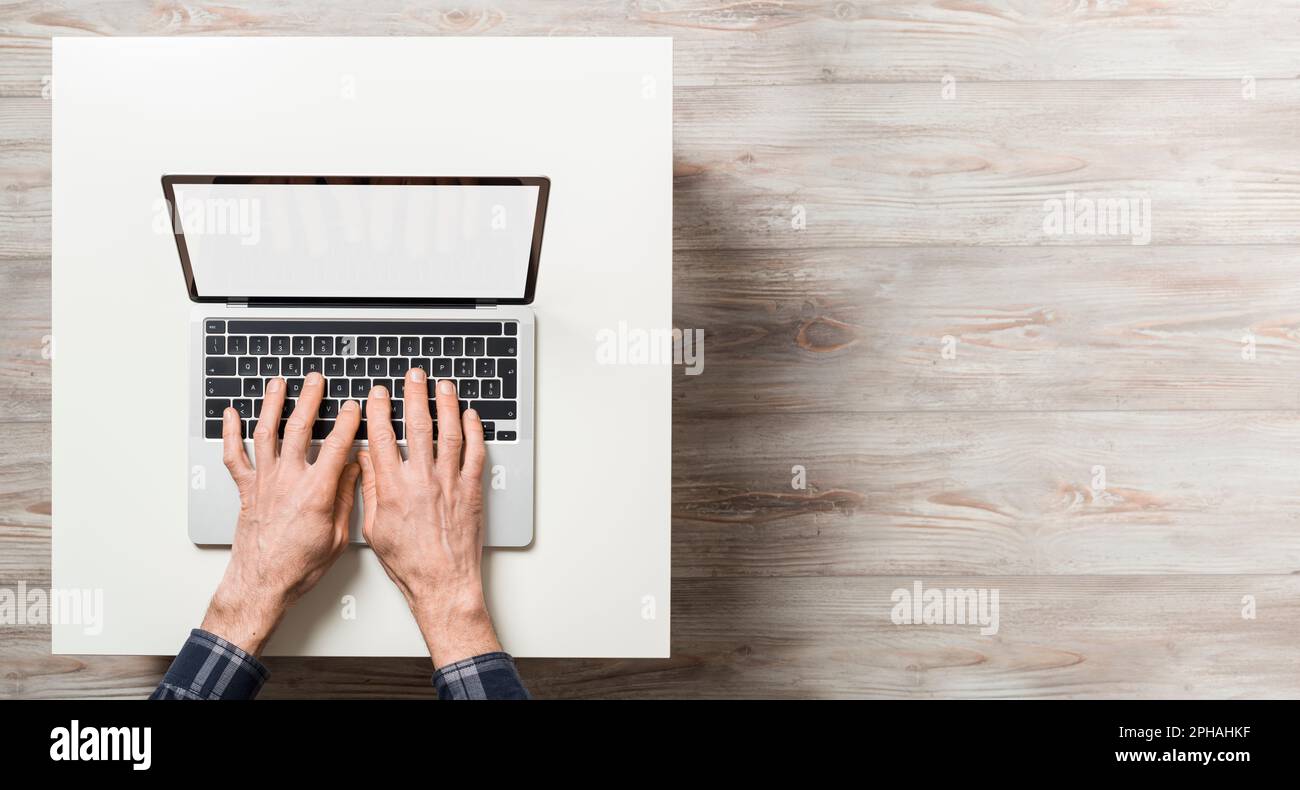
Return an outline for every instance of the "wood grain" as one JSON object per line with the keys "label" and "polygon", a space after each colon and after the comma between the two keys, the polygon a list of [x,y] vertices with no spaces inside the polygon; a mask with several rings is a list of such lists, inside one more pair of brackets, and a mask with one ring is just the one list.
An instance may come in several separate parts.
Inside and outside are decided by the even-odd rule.
{"label": "wood grain", "polygon": [[[1300,696],[1300,660],[1295,651],[1294,624],[1300,616],[1300,579],[1294,576],[1240,576],[971,578],[930,576],[680,580],[674,584],[673,657],[665,660],[521,660],[521,674],[536,697],[704,698],[935,697],[1065,697],[1214,698]],[[49,657],[47,632],[28,627],[0,655],[0,697],[140,697],[150,692],[166,667],[166,658]],[[429,663],[416,659],[269,659],[272,676],[262,697],[400,697],[432,699]],[[918,579],[927,588],[998,589],[999,633],[985,638],[971,625],[895,625],[890,618],[895,589],[910,589]],[[1244,596],[1255,597],[1255,619],[1243,618]]]}
{"label": "wood grain", "polygon": [[59,2],[14,2],[0,6],[0,96],[38,96],[50,70],[49,37],[59,35],[449,35],[538,36],[672,35],[676,53],[675,79],[678,85],[754,85],[907,80],[938,84],[945,74],[960,80],[1037,80],[1295,77],[1300,45],[1291,33],[1299,10],[1294,0],[1262,3],[1249,0],[1202,0],[1176,3],[1060,0],[882,3],[819,0],[798,3],[703,0],[595,0],[578,4],[503,0],[433,5],[412,0],[374,0],[362,6],[321,4],[303,0],[269,3],[258,0],[224,0],[220,2],[63,1]]}
{"label": "wood grain", "polygon": [[764,251],[679,251],[675,256],[675,323],[705,332],[702,373],[676,377],[674,393],[679,410],[688,414],[1006,410],[1294,409],[1300,406],[1294,372],[1300,368],[1300,289],[1296,246],[1209,246],[1154,248],[924,248]]}
{"label": "wood grain", "polygon": [[[1300,412],[1120,412],[950,413],[743,415],[717,420],[679,419],[674,433],[673,570],[675,577],[895,574],[1077,574],[1300,573]],[[796,464],[806,471],[806,488],[797,488]]]}
{"label": "wood grain", "polygon": [[1047,200],[1149,199],[1151,244],[1295,243],[1300,237],[1300,152],[1289,142],[1300,123],[1300,79],[1259,83],[1255,99],[1244,99],[1237,81],[976,83],[959,87],[954,99],[944,100],[936,86],[911,83],[748,88],[686,88],[675,92],[675,246],[679,249],[727,249],[936,245],[1133,245],[1134,235],[1055,234],[1044,231]]}

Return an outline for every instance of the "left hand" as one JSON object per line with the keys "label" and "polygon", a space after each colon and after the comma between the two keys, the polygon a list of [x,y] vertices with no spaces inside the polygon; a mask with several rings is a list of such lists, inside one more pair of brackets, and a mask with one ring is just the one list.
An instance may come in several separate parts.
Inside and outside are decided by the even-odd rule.
{"label": "left hand", "polygon": [[253,436],[256,468],[250,463],[240,435],[238,415],[233,408],[224,410],[224,462],[239,490],[241,506],[229,563],[201,627],[257,656],[288,607],[312,588],[348,545],[349,517],[353,507],[359,466],[346,461],[362,416],[356,401],[346,401],[314,464],[305,459],[326,382],[318,372],[309,374],[285,428],[283,443],[277,436],[286,390],[285,380],[278,378],[268,381],[260,418]]}

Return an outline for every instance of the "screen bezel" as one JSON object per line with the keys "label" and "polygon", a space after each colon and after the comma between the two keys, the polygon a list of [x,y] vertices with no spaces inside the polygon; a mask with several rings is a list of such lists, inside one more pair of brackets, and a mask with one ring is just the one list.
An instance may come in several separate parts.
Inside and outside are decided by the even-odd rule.
{"label": "screen bezel", "polygon": [[[202,303],[224,303],[234,301],[247,304],[302,305],[318,305],[337,304],[374,306],[531,304],[534,298],[551,179],[544,177],[358,176],[221,175],[168,174],[162,177],[162,186],[190,301]],[[460,297],[270,297],[239,294],[199,295],[182,227],[177,219],[174,184],[248,184],[252,183],[278,185],[375,185],[379,186],[430,185],[534,186],[539,188],[524,295],[520,297],[480,297],[471,295]]]}

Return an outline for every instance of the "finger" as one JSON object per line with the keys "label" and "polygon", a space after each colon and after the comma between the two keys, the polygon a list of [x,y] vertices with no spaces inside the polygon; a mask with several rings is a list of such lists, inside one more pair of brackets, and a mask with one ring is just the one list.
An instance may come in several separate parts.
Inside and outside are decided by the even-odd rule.
{"label": "finger", "polygon": [[404,388],[406,436],[409,461],[427,470],[432,468],[434,456],[432,429],[432,419],[428,404],[428,385],[426,372],[419,368],[412,368],[408,371]]}
{"label": "finger", "polygon": [[346,400],[341,407],[333,428],[324,441],[314,465],[327,480],[336,480],[343,469],[355,438],[361,419],[361,410],[356,401]]}
{"label": "finger", "polygon": [[439,427],[437,442],[437,468],[449,478],[459,473],[462,438],[461,418],[455,386],[451,380],[438,381],[436,399],[437,419]]}
{"label": "finger", "polygon": [[281,448],[281,456],[293,458],[306,464],[306,452],[311,439],[312,428],[317,416],[325,385],[324,379],[319,372],[312,372],[307,375],[293,412],[287,421]]}
{"label": "finger", "polygon": [[278,428],[285,398],[285,381],[278,377],[270,380],[266,385],[263,403],[253,438],[256,462],[259,468],[268,468],[276,461],[278,454]]}
{"label": "finger", "polygon": [[476,485],[480,483],[486,455],[483,426],[478,413],[473,409],[467,409],[462,415],[464,438],[464,463],[461,472],[461,478],[465,483]]}
{"label": "finger", "polygon": [[376,478],[375,471],[368,452],[364,450],[358,453],[357,461],[361,471],[362,483],[361,487],[363,511],[363,536],[369,544],[377,510]]}
{"label": "finger", "polygon": [[354,507],[357,481],[360,474],[360,466],[356,463],[350,463],[343,467],[335,498],[334,509],[334,523],[337,540],[345,546],[348,541],[351,513]]}
{"label": "finger", "polygon": [[392,403],[387,389],[381,385],[372,388],[366,405],[367,429],[367,436],[369,443],[369,451],[373,464],[381,475],[396,474],[402,462],[391,422],[391,413]]}
{"label": "finger", "polygon": [[253,477],[254,471],[246,453],[242,439],[240,418],[236,409],[227,407],[223,413],[223,461],[236,485],[242,490],[247,481]]}

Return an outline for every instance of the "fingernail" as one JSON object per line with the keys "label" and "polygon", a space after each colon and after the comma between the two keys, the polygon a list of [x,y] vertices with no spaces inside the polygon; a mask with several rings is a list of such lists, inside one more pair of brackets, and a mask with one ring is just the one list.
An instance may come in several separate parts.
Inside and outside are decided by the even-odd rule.
{"label": "fingernail", "polygon": [[438,384],[439,391],[445,394],[455,394],[455,390],[450,380],[443,380]]}
{"label": "fingernail", "polygon": [[276,393],[280,392],[284,384],[283,380],[279,378],[275,378],[268,382],[266,389],[267,393]]}
{"label": "fingernail", "polygon": [[320,373],[312,371],[314,372],[309,373],[306,379],[305,384],[315,384],[321,381],[322,377]]}
{"label": "fingernail", "polygon": [[370,395],[377,398],[386,398],[388,394],[387,390],[384,386],[380,385],[372,388]]}
{"label": "fingernail", "polygon": [[359,407],[356,401],[351,400],[347,400],[342,407],[342,411],[347,412],[354,411],[358,409]]}
{"label": "fingernail", "polygon": [[223,412],[223,418],[228,420],[232,418],[237,418],[238,414],[236,410],[232,407],[227,407]]}
{"label": "fingernail", "polygon": [[471,408],[468,408],[462,413],[467,416],[471,416],[477,418],[477,413],[475,409]]}
{"label": "fingernail", "polygon": [[425,374],[422,368],[413,368],[410,372],[411,380],[414,382],[423,382],[425,379]]}

